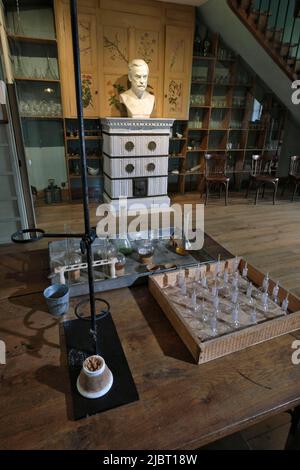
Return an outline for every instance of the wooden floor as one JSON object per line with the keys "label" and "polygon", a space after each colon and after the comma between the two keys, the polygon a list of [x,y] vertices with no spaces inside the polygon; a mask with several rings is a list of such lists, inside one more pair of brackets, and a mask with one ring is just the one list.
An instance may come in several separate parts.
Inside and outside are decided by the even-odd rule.
{"label": "wooden floor", "polygon": [[[278,280],[285,287],[300,296],[300,200],[292,203],[287,200],[280,200],[276,206],[272,206],[271,199],[267,199],[254,206],[252,199],[246,200],[241,197],[231,198],[229,207],[225,207],[222,201],[213,198],[205,210],[205,231],[231,252],[245,257],[249,262],[263,271],[268,271],[271,278]],[[248,448],[259,449],[278,449],[283,448],[290,422],[289,415],[283,414],[252,428],[224,443],[215,444],[221,448],[238,448],[241,441],[245,442]],[[81,205],[60,205],[37,208],[38,226],[48,231],[83,231],[83,214]],[[2,277],[0,272],[1,288],[1,298],[23,294],[27,291],[14,287],[14,283]],[[25,250],[19,246],[2,246],[0,250],[2,263],[9,264],[9,253]],[[38,256],[29,256],[33,263],[37,263],[37,278],[41,268],[44,277],[43,282],[47,284],[46,267],[37,261]],[[39,250],[46,246],[49,240],[45,240],[26,246],[25,251]],[[189,203],[199,202],[194,195],[182,197],[176,197],[172,202]],[[94,226],[97,222],[96,206],[91,206],[91,221]],[[19,269],[19,266],[13,266],[12,271]]]}

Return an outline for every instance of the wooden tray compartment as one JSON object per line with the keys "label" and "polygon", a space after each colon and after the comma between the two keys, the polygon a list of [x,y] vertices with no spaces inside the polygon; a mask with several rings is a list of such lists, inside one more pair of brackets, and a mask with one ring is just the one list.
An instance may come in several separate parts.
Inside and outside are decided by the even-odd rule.
{"label": "wooden tray compartment", "polygon": [[[197,363],[201,364],[254,345],[291,332],[300,329],[300,299],[289,293],[289,313],[284,315],[280,308],[271,300],[271,309],[266,317],[258,309],[258,325],[251,324],[250,315],[245,309],[241,308],[241,325],[238,330],[231,326],[223,329],[217,337],[210,337],[205,334],[205,325],[200,319],[200,314],[194,314],[191,310],[189,315],[185,300],[180,304],[177,285],[179,270],[163,274],[152,275],[149,279],[149,287],[150,291],[189,350]],[[254,267],[248,264],[248,279],[256,286],[254,295],[263,282],[265,275]],[[185,269],[187,287],[191,286],[196,274],[197,266]],[[201,272],[207,272],[207,277],[212,279],[218,263],[200,266]],[[233,273],[234,259],[221,262],[222,272],[227,268],[229,273]],[[288,293],[284,288],[280,287],[279,296],[280,303],[284,300]],[[242,273],[246,261],[239,258],[239,272]],[[274,281],[270,280],[269,293],[271,297],[275,285]],[[229,323],[224,320],[224,324]],[[225,299],[223,303],[227,304]]]}

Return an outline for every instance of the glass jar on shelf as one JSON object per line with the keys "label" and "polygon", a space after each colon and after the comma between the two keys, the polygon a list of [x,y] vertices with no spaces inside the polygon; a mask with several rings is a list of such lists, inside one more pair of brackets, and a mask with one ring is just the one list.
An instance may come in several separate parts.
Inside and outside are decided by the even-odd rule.
{"label": "glass jar on shelf", "polygon": [[211,52],[211,43],[209,35],[209,32],[207,28],[206,33],[206,34],[203,41],[203,50],[202,48],[203,56],[205,57],[209,56]]}

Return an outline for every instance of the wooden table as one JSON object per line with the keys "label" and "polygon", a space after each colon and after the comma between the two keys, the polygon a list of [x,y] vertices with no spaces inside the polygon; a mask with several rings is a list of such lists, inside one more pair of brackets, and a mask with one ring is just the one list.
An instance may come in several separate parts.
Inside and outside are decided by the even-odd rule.
{"label": "wooden table", "polygon": [[[200,366],[194,364],[191,356],[148,291],[146,285],[110,292],[103,295],[111,304],[113,317],[140,396],[139,401],[77,422],[73,421],[71,415],[71,401],[61,324],[47,313],[40,291],[48,281],[41,277],[40,286],[34,274],[35,292],[30,291],[30,275],[21,277],[24,287],[17,286],[15,296],[10,285],[10,298],[0,301],[1,320],[0,336],[7,344],[7,366],[0,366],[0,449],[194,449],[245,428],[270,416],[292,408],[300,404],[300,366],[291,364],[292,341],[300,338],[300,332],[282,337]],[[72,307],[77,302],[73,298]]]}

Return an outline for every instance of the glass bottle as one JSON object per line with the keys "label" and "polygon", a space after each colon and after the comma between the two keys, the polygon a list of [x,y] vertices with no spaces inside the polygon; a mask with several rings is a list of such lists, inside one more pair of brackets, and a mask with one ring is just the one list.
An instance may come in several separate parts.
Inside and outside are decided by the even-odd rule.
{"label": "glass bottle", "polygon": [[209,33],[207,29],[206,34],[206,35],[203,42],[203,56],[205,57],[209,55],[210,51],[211,43],[209,37]]}
{"label": "glass bottle", "polygon": [[125,273],[126,258],[124,254],[120,253],[116,254],[117,262],[115,266],[116,272],[117,277],[123,276]]}
{"label": "glass bottle", "polygon": [[196,31],[196,32],[194,44],[194,55],[196,56],[201,54],[201,37],[199,32],[199,28],[197,26]]}

